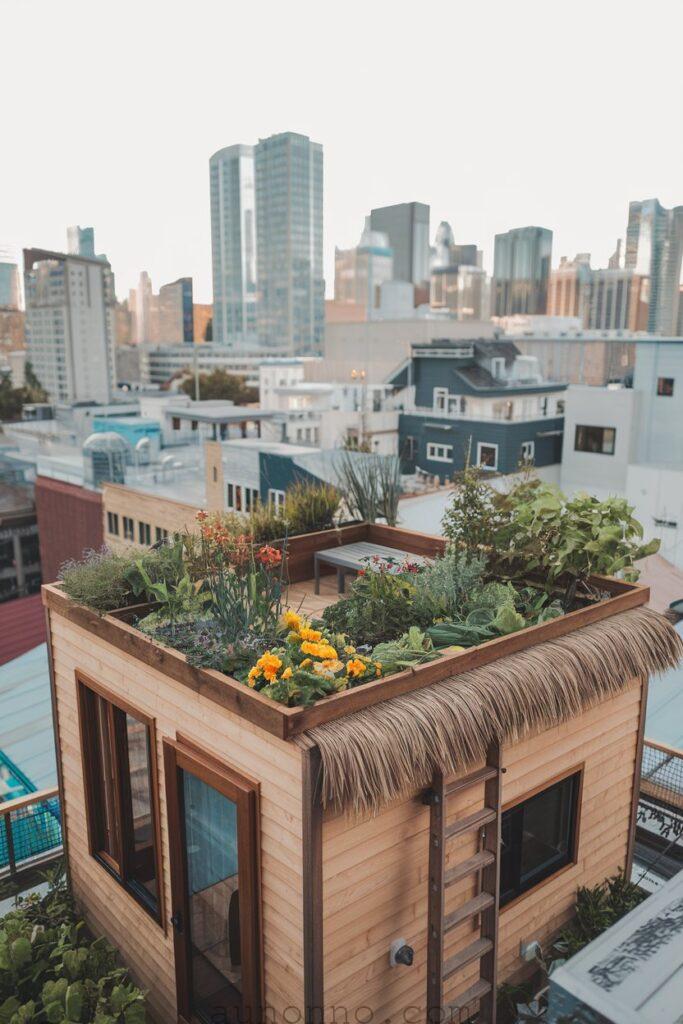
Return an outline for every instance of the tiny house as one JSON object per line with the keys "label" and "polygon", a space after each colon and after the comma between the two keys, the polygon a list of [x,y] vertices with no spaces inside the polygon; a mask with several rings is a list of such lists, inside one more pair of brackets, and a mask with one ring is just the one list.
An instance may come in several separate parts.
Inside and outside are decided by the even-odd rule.
{"label": "tiny house", "polygon": [[[134,608],[99,617],[67,597],[58,584],[42,588],[47,610],[66,852],[74,896],[88,923],[114,943],[148,998],[155,1021],[161,1022],[298,1021],[414,1022],[437,1019],[495,1021],[495,986],[525,973],[519,943],[549,940],[571,916],[577,885],[593,885],[631,862],[648,673],[673,665],[680,655],[680,639],[666,620],[646,608],[648,588],[602,578],[604,599],[588,607],[301,707],[286,708],[220,672],[194,668],[176,651],[159,645],[134,627]],[[383,526],[361,524],[291,539],[288,554],[291,604],[313,616],[337,597],[332,574],[313,582],[315,553],[353,543],[380,544],[429,558],[443,549],[443,540]]]}

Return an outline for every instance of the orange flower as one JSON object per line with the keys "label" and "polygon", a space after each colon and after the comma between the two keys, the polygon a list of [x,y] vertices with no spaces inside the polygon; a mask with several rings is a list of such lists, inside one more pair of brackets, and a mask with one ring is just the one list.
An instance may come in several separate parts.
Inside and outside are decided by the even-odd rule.
{"label": "orange flower", "polygon": [[307,626],[301,626],[299,630],[299,636],[304,641],[317,642],[322,639],[322,633]]}
{"label": "orange flower", "polygon": [[367,667],[364,662],[359,659],[351,659],[346,666],[348,675],[358,677],[365,673]]}
{"label": "orange flower", "polygon": [[299,630],[301,626],[301,619],[299,615],[291,610],[288,610],[283,613],[282,620],[285,626],[294,631]]}
{"label": "orange flower", "polygon": [[292,669],[291,667],[287,667],[282,674],[282,679],[285,680],[291,678],[292,674]]}
{"label": "orange flower", "polygon": [[268,682],[272,682],[276,677],[279,670],[282,666],[282,660],[276,655],[266,652],[257,662],[255,667],[262,672]]}
{"label": "orange flower", "polygon": [[327,643],[321,643],[305,641],[301,645],[301,650],[304,654],[308,654],[321,660],[332,659],[336,659],[338,655],[334,647]]}

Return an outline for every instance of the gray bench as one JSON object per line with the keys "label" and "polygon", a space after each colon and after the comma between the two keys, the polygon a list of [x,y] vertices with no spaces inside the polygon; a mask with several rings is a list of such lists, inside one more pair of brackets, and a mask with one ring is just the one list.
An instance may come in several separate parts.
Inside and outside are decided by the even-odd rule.
{"label": "gray bench", "polygon": [[345,580],[346,574],[351,572],[356,573],[360,570],[368,567],[367,559],[372,559],[374,555],[384,560],[393,560],[400,563],[407,559],[416,563],[423,564],[430,560],[422,556],[416,555],[403,550],[367,542],[359,542],[314,552],[314,567],[315,593],[320,594],[320,567],[323,563],[337,568],[338,592],[343,595],[345,589]]}

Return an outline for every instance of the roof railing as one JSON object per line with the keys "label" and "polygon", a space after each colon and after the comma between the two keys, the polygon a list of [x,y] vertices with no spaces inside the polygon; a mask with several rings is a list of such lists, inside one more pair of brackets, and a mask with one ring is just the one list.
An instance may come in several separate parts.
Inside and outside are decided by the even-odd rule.
{"label": "roof railing", "polygon": [[0,877],[7,876],[13,878],[24,870],[51,861],[61,854],[63,847],[61,812],[58,788],[49,788],[0,803]]}

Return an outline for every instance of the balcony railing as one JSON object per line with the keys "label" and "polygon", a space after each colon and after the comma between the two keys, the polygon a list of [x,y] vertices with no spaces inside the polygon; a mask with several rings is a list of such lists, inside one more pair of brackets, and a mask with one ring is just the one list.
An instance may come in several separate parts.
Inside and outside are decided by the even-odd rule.
{"label": "balcony railing", "polygon": [[60,803],[57,788],[52,788],[32,793],[15,799],[0,803],[0,877],[7,876],[13,877],[22,871],[53,859],[62,853],[62,828]]}

